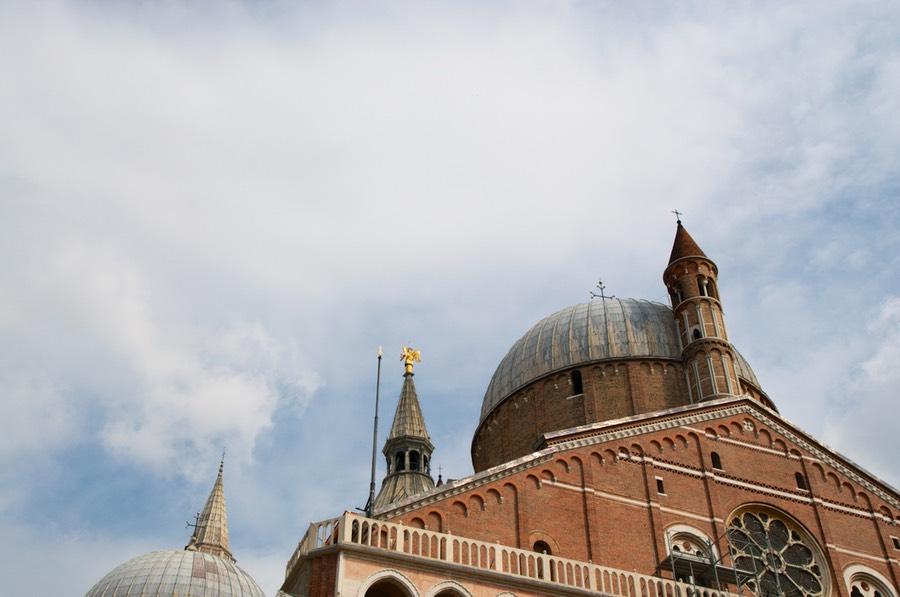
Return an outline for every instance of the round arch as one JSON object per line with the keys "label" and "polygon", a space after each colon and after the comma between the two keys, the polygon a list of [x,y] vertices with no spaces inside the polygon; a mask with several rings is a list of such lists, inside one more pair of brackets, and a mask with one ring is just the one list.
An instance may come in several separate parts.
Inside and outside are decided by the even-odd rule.
{"label": "round arch", "polygon": [[880,573],[870,568],[860,565],[850,565],[844,571],[843,575],[846,587],[849,594],[854,597],[896,597],[896,593],[892,588],[892,583],[884,576]]}
{"label": "round arch", "polygon": [[831,576],[824,553],[810,532],[796,519],[786,512],[768,504],[752,503],[740,506],[728,516],[726,524],[728,539],[735,563],[739,568],[759,571],[755,578],[747,584],[755,592],[791,593],[803,597],[828,597],[831,593]]}
{"label": "round arch", "polygon": [[357,597],[419,597],[419,594],[414,584],[405,576],[397,570],[387,569],[373,573],[362,582],[357,593]]}
{"label": "round arch", "polygon": [[452,580],[447,580],[439,583],[432,587],[425,595],[425,597],[472,597],[472,594],[464,586],[457,582]]}
{"label": "round arch", "polygon": [[709,550],[712,549],[714,558],[718,560],[718,551],[713,543],[709,538],[707,534],[695,527],[685,524],[673,524],[666,528],[665,534],[667,551],[671,554],[673,551],[691,554],[699,554],[709,558]]}

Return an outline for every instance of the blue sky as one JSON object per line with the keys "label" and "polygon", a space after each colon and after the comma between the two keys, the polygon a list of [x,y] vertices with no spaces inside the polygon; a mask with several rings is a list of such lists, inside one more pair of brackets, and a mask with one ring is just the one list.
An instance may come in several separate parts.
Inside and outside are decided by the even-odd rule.
{"label": "blue sky", "polygon": [[0,3],[0,382],[0,572],[10,593],[81,594],[117,564],[151,549],[181,548],[190,536],[184,526],[211,490],[222,449],[227,449],[225,479],[233,552],[268,595],[275,595],[287,559],[308,523],[364,504],[368,489],[376,349],[384,345],[382,441],[401,386],[400,346],[411,344],[423,352],[415,380],[436,450],[433,463],[454,479],[470,473],[469,444],[488,379],[510,345],[542,316],[586,299],[599,275],[611,294],[666,301],[661,279],[674,233],[673,208],[720,270],[720,288],[731,337],[785,417],[897,487],[896,389],[900,383],[900,40],[900,7],[891,2],[645,4],[557,2],[470,3],[74,2]]}

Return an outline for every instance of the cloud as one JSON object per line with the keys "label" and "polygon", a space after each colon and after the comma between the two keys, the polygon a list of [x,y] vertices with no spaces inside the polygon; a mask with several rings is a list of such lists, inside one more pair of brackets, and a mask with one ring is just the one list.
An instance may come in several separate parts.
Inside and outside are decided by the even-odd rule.
{"label": "cloud", "polygon": [[[163,471],[175,461],[182,472],[193,467],[182,456],[188,452],[203,459],[227,446],[239,459],[250,459],[256,439],[272,426],[271,416],[278,407],[300,415],[321,381],[309,371],[297,349],[274,338],[261,323],[241,319],[219,320],[214,324],[185,320],[191,314],[171,307],[172,291],[162,280],[153,280],[132,256],[100,243],[58,238],[57,246],[30,255],[22,272],[24,281],[40,272],[39,279],[8,290],[5,303],[16,316],[5,321],[6,347],[17,346],[14,364],[3,371],[5,384],[13,389],[4,405],[10,425],[3,451],[8,455],[72,444],[74,433],[97,433],[104,446],[114,453]],[[21,425],[23,421],[42,424]]]}
{"label": "cloud", "polygon": [[[0,5],[0,114],[0,199],[0,384],[8,389],[0,406],[5,510],[26,521],[34,495],[52,493],[33,462],[72,466],[70,485],[78,496],[106,495],[107,470],[129,477],[113,494],[148,528],[166,527],[200,506],[223,445],[236,463],[228,488],[237,557],[272,571],[272,545],[291,545],[309,517],[326,517],[365,501],[368,478],[374,347],[414,343],[426,357],[415,378],[445,477],[467,473],[469,442],[486,382],[505,350],[540,317],[586,297],[599,274],[614,295],[665,299],[659,276],[672,241],[672,208],[683,210],[690,231],[720,267],[730,333],[783,413],[840,447],[859,446],[864,467],[889,454],[893,434],[857,436],[832,421],[854,421],[855,429],[877,428],[888,405],[895,320],[871,316],[900,293],[900,209],[895,204],[900,69],[895,4],[682,5],[642,7],[597,3],[376,3],[367,5],[261,2],[86,3],[61,1]],[[93,511],[78,510],[57,527],[21,536],[24,543],[90,528],[118,536],[119,526]],[[388,420],[399,390],[400,372],[385,360],[382,418]],[[122,563],[117,550],[87,545],[110,565]]]}
{"label": "cloud", "polygon": [[885,479],[895,482],[900,476],[900,471],[893,450],[886,450],[884,438],[891,437],[895,432],[891,413],[896,411],[897,389],[900,385],[900,373],[896,365],[900,360],[900,297],[891,297],[885,301],[870,323],[864,353],[857,352],[862,358],[850,361],[849,377],[839,403],[841,416],[830,421],[826,428],[826,439],[839,450],[851,456],[865,468]]}

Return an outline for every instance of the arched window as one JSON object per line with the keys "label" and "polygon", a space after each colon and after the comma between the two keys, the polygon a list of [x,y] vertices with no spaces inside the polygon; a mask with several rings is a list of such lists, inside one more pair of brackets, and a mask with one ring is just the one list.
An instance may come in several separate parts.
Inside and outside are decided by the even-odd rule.
{"label": "arched window", "polygon": [[420,460],[419,456],[420,456],[418,451],[409,451],[409,462],[411,471],[420,471]]}
{"label": "arched window", "polygon": [[552,555],[551,549],[548,543],[544,541],[540,540],[534,543],[533,547],[533,551],[539,553],[548,555]]}
{"label": "arched window", "polygon": [[572,372],[572,382],[574,395],[579,395],[583,394],[583,384],[581,372],[576,370]]}
{"label": "arched window", "polygon": [[702,338],[702,336],[701,332],[699,328],[694,328],[692,335],[694,340],[698,340]]}
{"label": "arched window", "polygon": [[807,490],[808,488],[805,477],[802,473],[798,472],[795,475],[796,483],[798,488],[803,490]]}
{"label": "arched window", "polygon": [[712,452],[711,455],[712,467],[715,469],[721,470],[723,469],[721,460],[720,455],[716,452]]}
{"label": "arched window", "polygon": [[395,461],[394,472],[399,472],[405,470],[405,456],[403,452],[398,452],[395,456]]}
{"label": "arched window", "polygon": [[698,277],[698,285],[699,291],[701,296],[709,296],[707,288],[707,278],[703,277]]}
{"label": "arched window", "polygon": [[882,575],[866,567],[859,565],[852,565],[845,570],[845,578],[850,588],[850,593],[851,597],[894,597],[894,593],[890,587],[890,582]]}

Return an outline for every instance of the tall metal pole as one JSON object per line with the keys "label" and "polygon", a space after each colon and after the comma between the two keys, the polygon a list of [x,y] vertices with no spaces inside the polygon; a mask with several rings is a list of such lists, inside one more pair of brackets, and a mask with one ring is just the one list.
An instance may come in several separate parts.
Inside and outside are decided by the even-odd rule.
{"label": "tall metal pole", "polygon": [[378,424],[379,397],[380,389],[380,372],[382,356],[382,349],[379,345],[377,359],[377,368],[375,406],[372,457],[369,497],[365,507],[367,517],[371,518],[373,514],[375,495],[375,485],[377,444]]}

